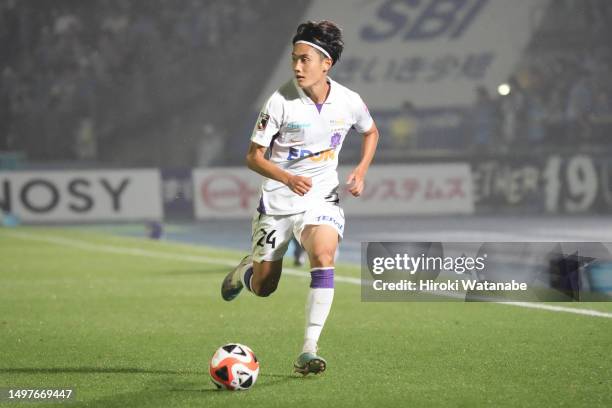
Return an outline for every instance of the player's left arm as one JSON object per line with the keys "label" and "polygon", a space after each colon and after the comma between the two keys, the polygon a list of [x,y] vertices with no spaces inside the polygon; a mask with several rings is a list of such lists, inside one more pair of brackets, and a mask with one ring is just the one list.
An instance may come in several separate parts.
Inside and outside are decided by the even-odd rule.
{"label": "player's left arm", "polygon": [[379,133],[375,123],[373,121],[371,128],[363,134],[363,140],[361,154],[361,159],[359,163],[348,177],[346,182],[349,186],[349,192],[356,197],[360,196],[363,191],[365,183],[365,177],[374,156],[379,138]]}

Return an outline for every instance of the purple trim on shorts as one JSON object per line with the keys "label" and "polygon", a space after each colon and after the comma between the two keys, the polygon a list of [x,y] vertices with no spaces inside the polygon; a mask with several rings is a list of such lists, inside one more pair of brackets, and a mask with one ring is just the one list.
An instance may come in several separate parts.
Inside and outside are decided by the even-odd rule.
{"label": "purple trim on shorts", "polygon": [[251,280],[253,273],[253,269],[254,268],[250,267],[245,271],[244,276],[244,280],[245,286],[248,291],[252,291],[251,288]]}
{"label": "purple trim on shorts", "polygon": [[311,281],[310,288],[334,288],[334,268],[328,268],[326,269],[315,269],[311,270]]}

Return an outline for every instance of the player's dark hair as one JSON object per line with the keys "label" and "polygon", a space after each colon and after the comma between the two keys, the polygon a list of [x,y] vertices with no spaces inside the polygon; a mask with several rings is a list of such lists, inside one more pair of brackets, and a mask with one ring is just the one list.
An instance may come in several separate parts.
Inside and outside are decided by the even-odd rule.
{"label": "player's dark hair", "polygon": [[[294,44],[298,41],[307,41],[316,44],[328,52],[331,57],[333,65],[339,60],[344,47],[344,43],[342,39],[342,34],[340,28],[333,22],[327,20],[323,20],[318,22],[310,21],[303,23],[298,26],[296,34],[293,38],[292,44]],[[322,56],[323,54],[317,50]]]}

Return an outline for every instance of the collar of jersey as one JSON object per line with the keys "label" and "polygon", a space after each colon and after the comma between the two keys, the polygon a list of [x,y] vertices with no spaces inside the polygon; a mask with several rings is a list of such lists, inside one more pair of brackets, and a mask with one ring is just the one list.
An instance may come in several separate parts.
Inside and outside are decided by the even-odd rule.
{"label": "collar of jersey", "polygon": [[[306,95],[302,88],[297,85],[297,80],[293,79],[294,85],[303,103],[310,105],[315,105],[314,101]],[[327,80],[330,86],[330,91],[328,96],[324,104],[328,104],[332,103],[336,93],[336,86],[334,86],[335,83],[328,75]]]}

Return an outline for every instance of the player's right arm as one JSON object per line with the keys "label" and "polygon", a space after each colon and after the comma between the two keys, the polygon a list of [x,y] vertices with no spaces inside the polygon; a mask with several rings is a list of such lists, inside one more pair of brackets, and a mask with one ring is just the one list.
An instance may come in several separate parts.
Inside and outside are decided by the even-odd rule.
{"label": "player's right arm", "polygon": [[264,157],[267,147],[251,142],[246,158],[247,167],[265,177],[276,180],[286,185],[295,193],[302,196],[308,192],[312,186],[312,182],[310,178],[292,174],[282,169]]}
{"label": "player's right arm", "polygon": [[302,196],[308,192],[312,186],[312,182],[310,178],[291,174],[264,157],[267,149],[273,142],[274,136],[278,134],[282,126],[284,109],[284,100],[277,91],[267,101],[261,111],[251,137],[251,143],[246,158],[247,167],[263,176],[280,182],[286,185],[290,190],[299,195]]}

